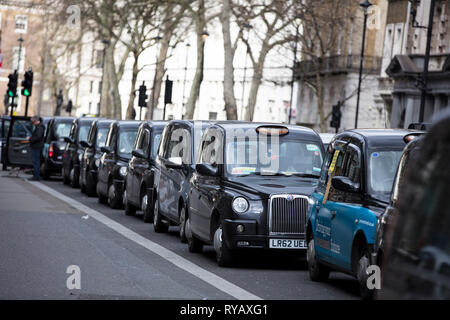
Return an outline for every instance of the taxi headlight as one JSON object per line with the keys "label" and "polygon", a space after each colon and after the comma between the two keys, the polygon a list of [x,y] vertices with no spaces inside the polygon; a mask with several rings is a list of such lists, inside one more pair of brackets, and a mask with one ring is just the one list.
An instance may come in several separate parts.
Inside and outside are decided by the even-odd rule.
{"label": "taxi headlight", "polygon": [[123,177],[125,177],[127,173],[127,167],[123,166],[125,167],[121,167],[119,171],[120,175]]}
{"label": "taxi headlight", "polygon": [[249,203],[248,202],[245,198],[241,197],[238,197],[234,199],[232,203],[232,209],[237,213],[243,213],[247,211],[249,207]]}
{"label": "taxi headlight", "polygon": [[96,167],[98,168],[100,165],[100,159],[96,159],[95,162],[94,161]]}

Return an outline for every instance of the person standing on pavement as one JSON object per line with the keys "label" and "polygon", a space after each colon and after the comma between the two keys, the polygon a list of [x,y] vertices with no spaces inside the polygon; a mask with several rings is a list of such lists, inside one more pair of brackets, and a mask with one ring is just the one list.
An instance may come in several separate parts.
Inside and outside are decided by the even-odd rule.
{"label": "person standing on pavement", "polygon": [[29,180],[40,181],[40,161],[41,151],[44,143],[44,139],[45,127],[41,122],[39,116],[34,116],[30,119],[35,127],[31,137],[29,135],[27,138],[29,141],[32,154],[32,161],[34,170],[33,177]]}

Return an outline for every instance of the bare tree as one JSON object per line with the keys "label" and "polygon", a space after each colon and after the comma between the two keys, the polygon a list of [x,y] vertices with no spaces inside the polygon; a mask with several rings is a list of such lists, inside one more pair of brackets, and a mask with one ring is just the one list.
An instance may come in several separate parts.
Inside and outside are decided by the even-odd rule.
{"label": "bare tree", "polygon": [[291,32],[293,23],[295,17],[294,13],[296,5],[300,1],[290,0],[273,0],[269,1],[265,0],[260,0],[256,1],[250,0],[240,0],[234,7],[233,12],[237,20],[242,23],[253,21],[257,28],[253,28],[252,32],[254,36],[252,42],[244,38],[241,32],[241,39],[247,45],[248,52],[253,68],[253,72],[247,104],[244,119],[248,121],[253,121],[254,112],[259,88],[263,78],[264,65],[269,52],[276,47],[281,46],[294,40],[294,36]]}
{"label": "bare tree", "polygon": [[[296,8],[296,13],[302,22],[302,31],[299,35],[301,58],[304,62],[300,64],[299,72],[300,80],[312,89],[317,99],[320,124],[320,130],[325,133],[327,129],[327,120],[331,113],[325,105],[324,98],[324,85],[327,79],[331,74],[328,70],[335,65],[347,66],[348,62],[346,53],[340,54],[340,48],[347,42],[356,35],[349,29],[353,29],[352,25],[356,19],[355,14],[355,9],[358,8],[358,1],[352,0],[330,1],[332,0],[306,0],[308,1],[299,2]],[[348,94],[341,92],[340,100],[343,102],[353,96],[355,92]]]}

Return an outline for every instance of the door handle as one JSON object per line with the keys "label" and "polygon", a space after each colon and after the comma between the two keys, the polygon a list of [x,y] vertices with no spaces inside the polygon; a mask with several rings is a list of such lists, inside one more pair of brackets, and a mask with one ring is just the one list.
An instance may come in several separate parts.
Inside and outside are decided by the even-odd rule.
{"label": "door handle", "polygon": [[335,217],[337,212],[334,210],[332,211],[331,212],[331,219],[334,219]]}

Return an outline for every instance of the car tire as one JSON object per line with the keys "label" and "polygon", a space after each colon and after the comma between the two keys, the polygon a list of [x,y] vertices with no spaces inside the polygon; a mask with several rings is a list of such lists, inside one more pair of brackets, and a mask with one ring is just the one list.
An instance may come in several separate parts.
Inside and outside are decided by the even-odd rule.
{"label": "car tire", "polygon": [[233,264],[233,258],[234,252],[228,248],[223,240],[222,235],[222,229],[221,223],[216,230],[214,234],[214,238],[213,242],[216,253],[216,258],[217,262],[220,267],[231,267]]}
{"label": "car tire", "polygon": [[192,233],[191,229],[189,215],[186,220],[186,235],[188,246],[189,252],[194,253],[198,253],[202,251],[203,247],[203,242],[195,237]]}
{"label": "car tire", "polygon": [[107,196],[102,195],[102,194],[99,190],[98,185],[97,183],[97,188],[96,186],[98,197],[98,202],[102,204],[107,204],[108,200]]}
{"label": "car tire", "polygon": [[311,280],[316,282],[320,282],[325,281],[329,278],[330,269],[322,264],[317,259],[315,251],[314,239],[311,239],[308,244],[307,253],[307,259],[309,275]]}
{"label": "car tire", "polygon": [[49,180],[50,176],[49,172],[45,163],[46,162],[42,163],[41,167],[40,168],[40,176],[45,180]]}
{"label": "car tire", "polygon": [[86,193],[86,186],[87,185],[83,184],[82,178],[82,174],[80,172],[79,179],[79,184],[81,193]]}
{"label": "car tire", "polygon": [[95,184],[94,183],[92,176],[88,173],[86,173],[86,186],[85,184],[86,194],[89,196],[87,197],[92,197],[96,196]]}
{"label": "car tire", "polygon": [[149,196],[148,198],[148,193],[149,192],[145,191],[141,198],[141,208],[143,215],[143,221],[147,223],[152,223],[154,218],[154,211],[153,207],[148,203]]}
{"label": "car tire", "polygon": [[367,287],[367,281],[368,277],[367,270],[370,264],[369,256],[369,252],[367,247],[368,246],[364,245],[361,251],[360,256],[358,260],[356,272],[356,276],[358,280],[359,286],[360,295],[363,299],[368,300],[372,298],[374,293],[373,288],[372,290]]}
{"label": "car tire", "polygon": [[127,199],[127,192],[125,189],[124,193],[123,200],[125,215],[130,216],[132,216],[136,214],[136,207],[129,203]]}
{"label": "car tire", "polygon": [[7,166],[4,162],[2,165],[2,169],[3,171],[7,171]]}
{"label": "car tire", "polygon": [[70,179],[70,185],[72,188],[76,188],[80,186],[79,185],[78,182],[79,178],[75,171],[75,168],[72,168],[69,175]]}
{"label": "car tire", "polygon": [[168,226],[163,223],[159,211],[159,203],[158,199],[155,199],[154,204],[154,217],[153,221],[154,231],[158,233],[163,233],[168,231]]}
{"label": "car tire", "polygon": [[186,230],[186,211],[184,205],[180,210],[180,228],[179,232],[180,240],[182,243],[187,243]]}
{"label": "car tire", "polygon": [[109,205],[112,209],[119,209],[120,207],[120,203],[117,199],[116,195],[116,191],[113,183],[111,183],[108,188],[108,194],[107,201]]}

